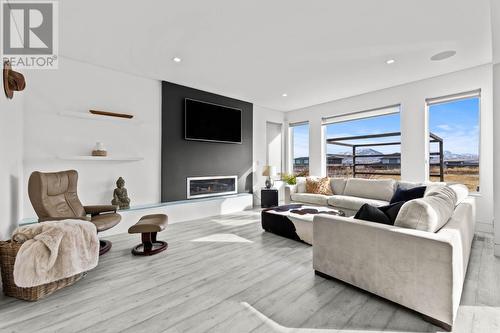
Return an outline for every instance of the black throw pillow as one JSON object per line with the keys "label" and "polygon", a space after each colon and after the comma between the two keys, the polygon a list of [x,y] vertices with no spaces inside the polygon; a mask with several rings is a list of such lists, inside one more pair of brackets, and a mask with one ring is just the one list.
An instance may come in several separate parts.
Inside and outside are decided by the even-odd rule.
{"label": "black throw pillow", "polygon": [[391,223],[391,225],[394,225],[394,223],[399,212],[399,211],[405,202],[404,201],[400,201],[386,206],[378,207],[381,211],[385,213],[386,216],[390,219]]}
{"label": "black throw pillow", "polygon": [[425,195],[426,186],[419,186],[421,187],[416,187],[409,189],[401,189],[399,186],[396,190],[393,196],[390,201],[390,205],[391,204],[403,201],[404,202],[415,199],[421,198]]}
{"label": "black throw pillow", "polygon": [[377,207],[372,206],[368,204],[364,204],[358,211],[354,217],[356,219],[385,224],[389,225],[393,225],[392,224],[388,216],[381,210]]}
{"label": "black throw pillow", "polygon": [[385,206],[379,207],[375,207],[368,204],[364,204],[358,211],[354,217],[355,219],[359,219],[372,222],[385,224],[389,225],[393,225],[400,209],[405,202],[401,201],[396,203]]}

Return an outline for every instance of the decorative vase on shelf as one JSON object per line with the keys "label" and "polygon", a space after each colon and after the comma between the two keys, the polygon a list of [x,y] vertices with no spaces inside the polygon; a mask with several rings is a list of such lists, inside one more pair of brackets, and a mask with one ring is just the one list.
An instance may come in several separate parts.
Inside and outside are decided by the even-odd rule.
{"label": "decorative vase on shelf", "polygon": [[92,156],[98,156],[103,157],[107,156],[107,152],[104,146],[101,142],[96,142],[96,144],[93,151],[92,152]]}

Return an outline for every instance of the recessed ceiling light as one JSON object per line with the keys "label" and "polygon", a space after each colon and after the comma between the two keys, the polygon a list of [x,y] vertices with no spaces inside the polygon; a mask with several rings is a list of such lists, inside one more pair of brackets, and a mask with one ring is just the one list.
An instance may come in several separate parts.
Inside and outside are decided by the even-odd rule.
{"label": "recessed ceiling light", "polygon": [[283,93],[282,96],[283,97],[287,97],[288,96],[287,93]]}
{"label": "recessed ceiling light", "polygon": [[178,63],[182,61],[182,59],[178,57],[175,57],[172,59],[173,61]]}
{"label": "recessed ceiling light", "polygon": [[458,53],[454,50],[448,50],[436,54],[431,57],[430,60],[435,61],[439,61],[447,59],[452,57]]}
{"label": "recessed ceiling light", "polygon": [[386,64],[391,64],[395,63],[395,60],[393,59],[388,59],[386,62]]}

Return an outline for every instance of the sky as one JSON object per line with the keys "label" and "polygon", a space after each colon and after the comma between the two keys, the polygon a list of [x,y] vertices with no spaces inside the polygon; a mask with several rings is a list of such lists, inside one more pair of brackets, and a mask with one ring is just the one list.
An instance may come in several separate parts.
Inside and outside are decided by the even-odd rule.
{"label": "sky", "polygon": [[301,157],[305,157],[309,156],[309,125],[307,124],[305,125],[295,126],[291,129],[293,129],[293,138],[294,146],[293,148],[294,158]]}
{"label": "sky", "polygon": [[[456,154],[479,154],[479,97],[429,106],[429,130],[444,139],[444,149]],[[400,114],[382,116],[355,120],[327,125],[327,138],[394,132],[400,132]],[[293,127],[294,143],[294,158],[308,156],[309,141],[308,136],[309,128],[307,124]],[[366,143],[396,141],[400,141],[400,137],[389,137],[385,138],[352,141],[348,143]],[[384,153],[400,152],[400,145],[395,146],[382,146],[368,147]],[[340,153],[349,151],[349,147],[327,145],[327,153]],[[435,151],[433,146],[430,151]]]}
{"label": "sky", "polygon": [[[480,102],[479,98],[471,98],[469,99],[434,105],[429,108],[429,128],[431,132],[444,139],[444,150],[457,154],[479,154],[479,128]],[[436,150],[433,146],[430,150],[434,151]]]}

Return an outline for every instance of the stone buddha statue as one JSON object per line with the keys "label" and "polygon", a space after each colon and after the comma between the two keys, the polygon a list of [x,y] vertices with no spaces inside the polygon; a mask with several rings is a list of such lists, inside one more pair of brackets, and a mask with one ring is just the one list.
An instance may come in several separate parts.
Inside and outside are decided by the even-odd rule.
{"label": "stone buddha statue", "polygon": [[130,199],[128,196],[127,189],[123,186],[125,186],[125,182],[123,178],[121,177],[120,176],[116,182],[117,188],[115,188],[113,195],[112,205],[117,205],[121,209],[126,209],[130,208]]}

